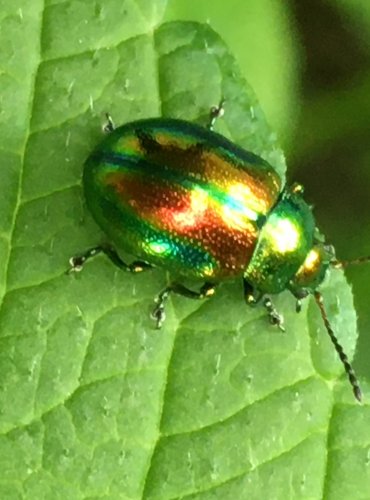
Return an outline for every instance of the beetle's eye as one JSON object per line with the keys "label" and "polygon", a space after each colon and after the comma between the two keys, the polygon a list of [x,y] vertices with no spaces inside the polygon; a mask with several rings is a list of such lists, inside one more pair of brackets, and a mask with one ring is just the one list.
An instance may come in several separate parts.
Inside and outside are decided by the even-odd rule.
{"label": "beetle's eye", "polygon": [[302,295],[305,291],[307,296],[307,294],[314,291],[321,283],[325,277],[326,271],[329,266],[331,259],[331,253],[327,252],[325,248],[322,244],[318,244],[311,249],[308,253],[305,260],[293,278],[290,283],[290,289],[296,297],[303,298]]}

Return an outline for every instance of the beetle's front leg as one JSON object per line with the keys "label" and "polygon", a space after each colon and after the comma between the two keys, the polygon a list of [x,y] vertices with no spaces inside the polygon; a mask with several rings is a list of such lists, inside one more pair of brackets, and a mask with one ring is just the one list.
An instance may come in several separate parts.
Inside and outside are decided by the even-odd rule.
{"label": "beetle's front leg", "polygon": [[276,325],[281,331],[285,332],[284,324],[284,320],[283,316],[278,313],[278,312],[275,308],[270,298],[271,297],[264,297],[263,301],[263,305],[266,309],[268,314],[269,320],[272,325]]}
{"label": "beetle's front leg", "polygon": [[262,303],[266,310],[268,315],[269,321],[272,325],[276,325],[280,330],[285,331],[285,329],[283,325],[284,321],[283,316],[278,313],[273,304],[269,296],[265,296],[264,298],[262,293],[254,289],[244,277],[243,281],[244,293],[244,297],[247,304],[252,306],[256,305],[260,302],[263,297]]}
{"label": "beetle's front leg", "polygon": [[170,294],[173,293],[189,298],[194,299],[203,299],[208,298],[214,294],[216,285],[206,282],[200,289],[198,292],[189,289],[182,285],[177,283],[173,283],[168,286],[161,291],[155,299],[156,305],[153,310],[151,316],[156,322],[156,328],[160,329],[166,317],[165,310],[165,304]]}

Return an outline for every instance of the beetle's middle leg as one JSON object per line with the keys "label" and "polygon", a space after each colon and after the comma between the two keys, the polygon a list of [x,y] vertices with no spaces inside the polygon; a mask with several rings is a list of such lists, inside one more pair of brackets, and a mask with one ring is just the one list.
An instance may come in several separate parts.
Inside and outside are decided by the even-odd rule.
{"label": "beetle's middle leg", "polygon": [[283,324],[284,323],[283,316],[278,313],[273,304],[269,296],[263,296],[260,292],[256,292],[247,280],[243,278],[244,294],[245,300],[247,304],[252,306],[256,305],[262,301],[262,305],[264,306],[266,310],[268,315],[269,321],[272,325],[276,325],[280,330],[285,331]]}
{"label": "beetle's middle leg", "polygon": [[194,299],[203,299],[207,298],[211,296],[215,293],[215,289],[216,285],[211,283],[206,282],[200,289],[199,291],[194,291],[189,289],[182,285],[177,283],[173,283],[169,285],[161,291],[155,299],[156,305],[153,310],[151,316],[156,322],[156,327],[160,329],[166,317],[165,312],[165,304],[170,294],[173,293],[189,298]]}

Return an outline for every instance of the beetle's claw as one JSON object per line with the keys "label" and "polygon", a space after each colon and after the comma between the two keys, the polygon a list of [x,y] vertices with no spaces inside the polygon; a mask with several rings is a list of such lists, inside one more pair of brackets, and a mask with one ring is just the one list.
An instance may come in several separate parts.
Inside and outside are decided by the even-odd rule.
{"label": "beetle's claw", "polygon": [[156,305],[151,314],[151,318],[155,321],[156,321],[156,328],[159,329],[162,327],[163,323],[165,320],[166,316],[163,303],[160,302],[160,303]]}
{"label": "beetle's claw", "polygon": [[213,130],[214,125],[217,119],[223,116],[224,114],[224,105],[225,101],[223,98],[217,106],[212,106],[211,110],[210,111],[208,129]]}
{"label": "beetle's claw", "polygon": [[271,324],[278,327],[282,332],[285,332],[284,321],[283,316],[279,315],[278,313],[274,312],[275,313],[271,313],[269,317],[270,321]]}
{"label": "beetle's claw", "polygon": [[114,131],[115,129],[115,125],[111,116],[109,113],[107,113],[105,114],[107,122],[103,125],[103,132],[108,134]]}
{"label": "beetle's claw", "polygon": [[66,272],[66,274],[70,274],[73,272],[79,272],[82,270],[84,262],[86,261],[86,258],[82,256],[74,256],[69,259],[69,263],[70,267]]}

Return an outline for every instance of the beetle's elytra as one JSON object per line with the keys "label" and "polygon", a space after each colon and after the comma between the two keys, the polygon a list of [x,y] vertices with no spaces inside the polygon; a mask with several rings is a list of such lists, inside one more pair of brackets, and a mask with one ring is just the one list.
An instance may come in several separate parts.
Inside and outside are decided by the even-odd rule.
{"label": "beetle's elytra", "polygon": [[[110,244],[96,247],[71,260],[71,270],[79,271],[87,259],[103,251],[118,266],[129,271],[138,272],[153,266],[160,266],[177,275],[202,279],[204,284],[197,293],[178,283],[172,283],[158,295],[153,315],[158,328],[163,324],[165,302],[171,292],[194,298],[202,299],[213,294],[217,284],[224,280],[239,277],[243,279],[246,303],[254,304],[260,301],[266,308],[270,321],[283,329],[282,318],[274,308],[269,295],[289,289],[297,299],[298,310],[301,299],[313,293],[330,336],[343,363],[357,399],[361,400],[361,392],[353,370],[329,323],[318,288],[329,265],[341,265],[335,258],[333,247],[325,245],[318,231],[310,208],[303,199],[301,186],[285,187],[276,171],[262,158],[241,148],[212,130],[215,119],[222,114],[223,107],[212,108],[209,128],[181,120],[158,118],[135,121],[115,129],[110,119],[107,128],[109,134],[86,161],[83,174],[83,184],[87,205],[96,221],[107,235]],[[124,263],[115,249],[124,250],[138,259],[130,264]]]}

